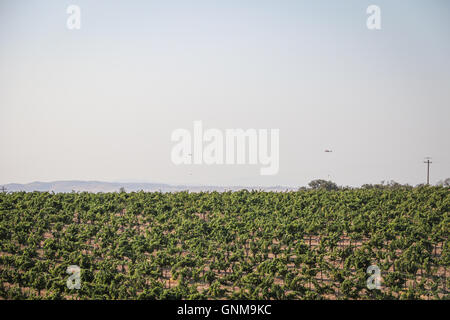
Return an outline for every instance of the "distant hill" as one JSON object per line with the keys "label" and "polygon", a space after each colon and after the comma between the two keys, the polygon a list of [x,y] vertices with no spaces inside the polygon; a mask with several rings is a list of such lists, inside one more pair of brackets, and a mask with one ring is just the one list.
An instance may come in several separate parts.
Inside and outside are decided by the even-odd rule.
{"label": "distant hill", "polygon": [[262,187],[226,186],[201,186],[179,185],[174,185],[154,183],[124,183],[114,182],[92,181],[81,181],[73,180],[69,181],[35,182],[24,184],[18,184],[12,183],[3,186],[9,191],[15,192],[20,191],[32,192],[33,191],[45,191],[58,193],[79,192],[83,192],[83,191],[96,193],[99,192],[117,192],[123,187],[127,192],[138,191],[142,190],[147,192],[156,191],[166,192],[185,191],[187,190],[192,192],[209,191],[218,191],[220,192],[230,190],[234,191],[243,189],[252,190],[278,191],[295,190],[294,188],[290,187],[277,186],[269,187]]}

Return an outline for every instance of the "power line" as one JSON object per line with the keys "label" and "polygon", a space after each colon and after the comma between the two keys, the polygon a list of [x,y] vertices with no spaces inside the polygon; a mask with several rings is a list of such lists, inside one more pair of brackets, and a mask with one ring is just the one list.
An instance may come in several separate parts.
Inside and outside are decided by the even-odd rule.
{"label": "power line", "polygon": [[426,157],[425,159],[427,160],[423,162],[427,164],[427,185],[429,185],[429,179],[430,165],[432,162],[430,161],[431,157]]}

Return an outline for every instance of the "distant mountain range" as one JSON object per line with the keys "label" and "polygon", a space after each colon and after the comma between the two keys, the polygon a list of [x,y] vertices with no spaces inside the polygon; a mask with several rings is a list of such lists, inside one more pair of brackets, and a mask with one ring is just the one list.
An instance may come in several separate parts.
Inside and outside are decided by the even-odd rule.
{"label": "distant mountain range", "polygon": [[24,191],[28,192],[37,191],[45,191],[58,193],[79,192],[83,192],[83,191],[96,193],[99,192],[117,192],[123,187],[127,192],[138,191],[144,191],[148,192],[155,191],[167,192],[186,191],[196,192],[205,191],[217,191],[221,192],[226,191],[235,191],[244,189],[251,190],[278,191],[296,190],[296,188],[279,186],[265,187],[253,186],[255,187],[239,186],[203,186],[181,185],[174,185],[154,183],[126,183],[114,182],[92,181],[82,181],[73,180],[69,181],[35,182],[24,184],[17,184],[13,183],[4,185],[7,191]]}

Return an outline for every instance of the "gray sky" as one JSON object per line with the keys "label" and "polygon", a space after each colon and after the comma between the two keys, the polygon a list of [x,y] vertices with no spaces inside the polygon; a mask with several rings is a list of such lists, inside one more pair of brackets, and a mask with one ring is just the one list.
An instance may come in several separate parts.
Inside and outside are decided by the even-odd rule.
{"label": "gray sky", "polygon": [[[342,1],[161,1],[52,1],[0,0],[0,183],[63,180],[143,181],[188,184],[238,185],[305,185],[314,178],[329,178],[341,185],[358,185],[392,179],[402,183],[419,184],[426,179],[425,156],[432,156],[431,183],[450,176],[450,61],[450,2],[445,0],[373,1],[354,0]],[[260,165],[204,165],[176,166],[171,162],[170,153],[174,144],[170,139],[172,131],[178,128],[193,129],[193,120],[202,120],[204,127],[224,130],[230,128],[280,129],[280,170],[276,176],[259,176]],[[81,30],[68,30],[66,7],[74,3],[81,7]],[[381,7],[381,30],[368,30],[366,9],[371,3]],[[329,147],[334,153],[323,153]]]}

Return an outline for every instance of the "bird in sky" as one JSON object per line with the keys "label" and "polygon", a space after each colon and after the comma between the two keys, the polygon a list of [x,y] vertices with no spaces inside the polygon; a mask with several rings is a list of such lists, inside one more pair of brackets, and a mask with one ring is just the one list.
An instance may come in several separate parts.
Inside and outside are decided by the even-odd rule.
{"label": "bird in sky", "polygon": [[323,152],[330,153],[333,151],[328,149],[327,149]]}

